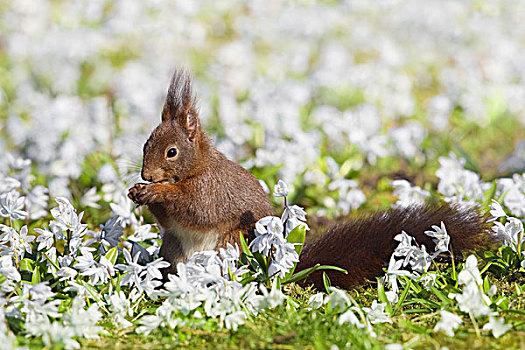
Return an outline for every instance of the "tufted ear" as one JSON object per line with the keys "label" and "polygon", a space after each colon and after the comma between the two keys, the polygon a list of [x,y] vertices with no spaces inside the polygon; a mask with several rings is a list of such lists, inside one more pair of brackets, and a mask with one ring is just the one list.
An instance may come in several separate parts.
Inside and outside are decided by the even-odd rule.
{"label": "tufted ear", "polygon": [[162,122],[171,121],[176,122],[183,130],[187,134],[190,141],[194,139],[199,129],[200,124],[196,104],[196,99],[193,94],[191,79],[190,75],[185,71],[180,69],[175,71],[171,81],[166,100],[162,114]]}

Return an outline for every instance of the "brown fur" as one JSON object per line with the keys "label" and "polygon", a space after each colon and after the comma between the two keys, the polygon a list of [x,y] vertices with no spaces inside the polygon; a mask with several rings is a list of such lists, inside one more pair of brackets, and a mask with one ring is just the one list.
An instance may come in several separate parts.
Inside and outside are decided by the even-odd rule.
{"label": "brown fur", "polygon": [[[326,271],[333,284],[345,288],[351,287],[369,280],[375,280],[376,276],[380,275],[398,243],[393,238],[403,231],[414,237],[419,245],[424,245],[429,253],[433,253],[435,245],[431,237],[427,236],[424,232],[430,230],[432,225],[439,225],[443,220],[448,233],[451,237],[450,248],[457,255],[464,251],[474,249],[488,243],[485,231],[487,227],[486,217],[473,208],[460,208],[448,205],[439,206],[427,204],[401,209],[393,209],[358,216],[332,227],[318,239],[312,242],[307,241],[303,250],[297,269],[301,270],[318,264],[338,266],[347,270],[348,274],[344,274],[336,271]],[[322,287],[322,272],[315,272],[305,281]]]}
{"label": "brown fur", "polygon": [[[189,77],[182,72],[175,72],[162,115],[162,122],[152,133],[144,147],[144,151],[142,175],[143,179],[153,183],[140,183],[131,188],[128,195],[136,204],[147,205],[161,227],[165,231],[161,251],[162,256],[172,264],[171,273],[176,263],[185,260],[181,246],[183,237],[167,230],[175,224],[194,233],[203,235],[218,231],[219,235],[216,248],[223,247],[228,243],[238,243],[240,230],[246,234],[253,231],[255,222],[264,216],[273,215],[273,208],[258,181],[246,170],[228,159],[214,148],[200,125],[191,88]],[[179,151],[174,158],[166,158],[167,150],[173,147]]]}
{"label": "brown fur", "polygon": [[[238,243],[239,230],[252,239],[255,222],[264,216],[273,215],[273,208],[258,181],[245,169],[229,160],[215,149],[201,127],[188,75],[179,71],[174,74],[162,115],[162,122],[153,132],[144,146],[143,179],[152,183],[139,183],[130,189],[128,196],[138,205],[146,205],[156,218],[164,233],[161,255],[173,265],[167,272],[174,273],[176,262],[184,262],[188,257],[188,244],[198,246],[199,242],[212,238],[207,244],[216,249],[223,247],[228,243]],[[328,273],[333,284],[347,288],[378,275],[397,244],[392,238],[403,230],[416,237],[417,242],[426,246],[430,252],[434,247],[431,238],[422,233],[443,220],[451,237],[451,244],[455,252],[473,248],[480,244],[480,238],[485,226],[483,218],[476,210],[461,210],[448,206],[436,207],[425,205],[364,215],[334,226],[316,241],[306,242],[297,271],[319,263],[342,267],[349,271],[348,275],[335,272]],[[322,275],[316,272],[306,281],[322,286]],[[166,154],[170,148],[177,148],[177,155],[170,158]]]}

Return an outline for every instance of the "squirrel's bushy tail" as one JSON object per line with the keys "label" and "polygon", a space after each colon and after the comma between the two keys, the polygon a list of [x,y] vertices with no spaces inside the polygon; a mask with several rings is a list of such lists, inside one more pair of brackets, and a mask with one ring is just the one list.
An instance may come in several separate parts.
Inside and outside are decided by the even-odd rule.
{"label": "squirrel's bushy tail", "polygon": [[[458,206],[423,204],[406,208],[392,209],[358,216],[333,226],[318,239],[309,243],[307,238],[296,272],[317,264],[338,266],[347,270],[348,274],[335,271],[326,271],[332,284],[344,288],[349,288],[382,275],[382,268],[386,266],[394,250],[399,242],[394,240],[394,236],[404,231],[415,238],[419,245],[424,245],[431,254],[434,250],[434,244],[431,237],[427,236],[424,232],[430,230],[432,225],[439,225],[443,222],[451,238],[450,247],[455,255],[459,256],[462,251],[478,248],[488,243],[486,216],[474,208],[462,208]],[[322,287],[322,270],[312,274],[307,278],[306,283]]]}

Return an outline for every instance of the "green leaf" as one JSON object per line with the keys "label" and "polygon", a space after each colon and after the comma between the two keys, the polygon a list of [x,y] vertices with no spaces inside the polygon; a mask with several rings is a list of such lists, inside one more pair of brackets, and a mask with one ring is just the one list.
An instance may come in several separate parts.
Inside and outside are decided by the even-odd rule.
{"label": "green leaf", "polygon": [[279,278],[275,278],[272,284],[272,290],[280,290],[281,288],[281,282]]}
{"label": "green leaf", "polygon": [[[422,327],[408,321],[401,319],[400,318],[399,323],[402,325],[407,328],[408,328],[413,331],[420,334],[426,334],[432,332],[432,328],[430,328]],[[422,311],[420,310],[414,310],[417,311]]]}
{"label": "green leaf", "polygon": [[[425,313],[431,313],[432,311],[433,310],[429,308],[425,309],[421,308],[415,308],[413,309],[409,309],[404,311],[405,314]],[[432,329],[431,327],[430,330]]]}
{"label": "green leaf", "polygon": [[[440,308],[441,305],[438,303],[434,301],[428,299],[416,298],[412,298],[411,300],[415,302],[417,302],[424,306],[425,306],[430,309],[436,309]],[[408,310],[404,311],[407,313],[410,311]]]}
{"label": "green leaf", "polygon": [[493,199],[496,192],[497,187],[497,183],[496,180],[493,180],[490,188],[486,193],[484,202],[482,206],[485,210],[488,210],[491,203],[492,198]]}
{"label": "green leaf", "polygon": [[516,295],[516,296],[520,296],[522,295],[524,291],[524,287],[519,285],[518,283],[515,283]]}
{"label": "green leaf", "polygon": [[485,276],[483,283],[483,287],[484,293],[487,293],[490,288],[491,284],[490,283],[488,276]]}
{"label": "green leaf", "polygon": [[239,282],[241,285],[245,286],[245,285],[250,283],[251,282],[256,280],[257,278],[251,275],[250,275],[246,277]]}
{"label": "green leaf", "polygon": [[484,253],[484,257],[488,259],[496,257],[496,254],[494,252],[490,251],[485,251]]}
{"label": "green leaf", "polygon": [[295,274],[289,277],[282,280],[281,283],[284,284],[295,282],[301,280],[305,278],[312,273],[318,270],[333,270],[345,273],[346,275],[347,271],[341,268],[333,266],[316,264],[315,266],[302,270]]}
{"label": "green leaf", "polygon": [[407,283],[398,301],[394,310],[393,311],[392,316],[396,315],[398,311],[399,311],[411,288],[412,280],[410,279],[408,279]]}
{"label": "green leaf", "polygon": [[[287,237],[287,242],[293,243],[296,252],[300,256],[302,249],[304,245],[306,231],[306,227],[303,225],[299,225],[290,232]],[[285,280],[292,276],[297,266],[297,262],[294,262],[293,266],[285,276],[282,280]]]}
{"label": "green leaf", "polygon": [[509,304],[509,302],[508,297],[504,296],[500,296],[494,303],[495,304],[504,310],[508,310]]}
{"label": "green leaf", "polygon": [[302,225],[300,225],[296,227],[288,234],[287,238],[287,242],[295,244],[295,250],[300,257],[300,255],[304,244],[306,232],[306,226]]}
{"label": "green leaf", "polygon": [[444,303],[448,304],[450,301],[450,300],[446,295],[436,288],[437,287],[432,286],[431,289],[434,294]]}
{"label": "green leaf", "polygon": [[261,281],[266,281],[268,278],[267,274],[265,269],[262,268],[257,259],[252,256],[247,256],[245,255],[249,265],[250,265],[255,272],[255,273]]}
{"label": "green leaf", "polygon": [[42,252],[42,254],[45,258],[50,264],[52,266],[50,266],[53,272],[53,273],[57,273],[56,272],[61,269],[60,268],[57,262],[53,260],[44,252]]}
{"label": "green leaf", "polygon": [[240,242],[241,248],[243,253],[244,253],[247,255],[252,255],[252,253],[249,249],[246,241],[242,232],[241,231],[239,232]]}
{"label": "green leaf", "polygon": [[86,289],[93,299],[94,299],[99,303],[100,303],[104,304],[104,302],[97,291],[94,286],[93,286],[89,283],[84,281],[80,281],[80,282]]}
{"label": "green leaf", "polygon": [[33,285],[37,284],[41,282],[41,278],[39,268],[39,266],[36,266],[32,273],[32,278],[31,282]]}
{"label": "green leaf", "polygon": [[33,271],[34,267],[34,261],[28,258],[25,258],[20,261],[20,270],[29,271]]}
{"label": "green leaf", "polygon": [[323,272],[323,282],[326,292],[329,293],[329,287],[331,287],[331,282],[326,272]]}
{"label": "green leaf", "polygon": [[118,248],[116,247],[112,247],[104,256],[113,264],[111,265],[115,265],[116,262],[118,257]]}
{"label": "green leaf", "polygon": [[268,265],[267,260],[260,252],[257,252],[253,253],[254,258],[256,259],[262,269],[264,270],[265,274],[266,274],[268,270]]}
{"label": "green leaf", "polygon": [[412,290],[417,294],[419,294],[422,290],[422,288],[416,283],[411,283],[410,285]]}
{"label": "green leaf", "polygon": [[378,296],[381,303],[386,303],[386,311],[390,314],[388,315],[392,315],[393,311],[392,306],[386,295],[386,294],[383,283],[379,282],[378,283]]}

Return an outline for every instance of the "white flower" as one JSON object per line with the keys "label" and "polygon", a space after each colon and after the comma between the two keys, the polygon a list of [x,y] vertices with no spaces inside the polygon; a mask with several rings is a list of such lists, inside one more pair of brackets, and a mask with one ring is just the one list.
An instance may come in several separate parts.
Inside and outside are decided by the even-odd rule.
{"label": "white flower", "polygon": [[434,332],[441,330],[451,337],[454,336],[454,330],[458,328],[462,321],[460,317],[450,312],[443,310],[440,311],[441,317],[441,321],[437,322],[434,328]]}
{"label": "white flower", "polygon": [[56,273],[57,276],[61,277],[60,280],[65,280],[69,279],[71,280],[76,277],[78,273],[73,269],[67,266],[63,267],[59,270]]}
{"label": "white flower", "polygon": [[274,187],[274,191],[273,195],[277,197],[285,197],[287,196],[289,191],[288,188],[287,184],[284,181],[280,180],[279,180],[277,184]]}
{"label": "white flower", "polygon": [[326,296],[324,303],[328,305],[331,310],[338,309],[341,311],[346,310],[349,305],[351,304],[350,300],[345,291],[342,290],[335,287],[329,287],[330,294]]}
{"label": "white flower", "polygon": [[92,187],[87,191],[81,199],[80,202],[81,205],[86,207],[90,207],[98,209],[100,208],[100,206],[97,202],[101,200],[101,196],[97,194],[97,189],[96,187]]}
{"label": "white flower", "polygon": [[474,255],[470,255],[467,259],[463,270],[458,274],[458,282],[464,285],[462,294],[449,294],[449,298],[455,298],[459,305],[460,310],[467,313],[471,313],[476,317],[483,315],[492,315],[497,314],[490,309],[491,300],[483,292],[481,288],[482,280],[477,265],[477,260]]}
{"label": "white flower", "polygon": [[133,324],[124,318],[127,316],[133,316],[133,311],[130,306],[130,302],[123,291],[115,292],[110,295],[105,295],[106,302],[108,303],[108,307],[111,312],[110,316],[118,327],[123,328],[131,327]]}
{"label": "white flower", "polygon": [[77,264],[74,265],[74,268],[78,269],[82,271],[83,271],[92,267],[96,262],[94,259],[93,254],[92,255],[93,248],[84,247],[80,249],[80,251],[82,255],[76,257]]}
{"label": "white flower", "polygon": [[396,235],[393,239],[400,242],[392,254],[399,257],[404,257],[403,266],[406,266],[409,262],[415,250],[418,249],[417,247],[412,245],[414,238],[406,233],[407,232],[403,231],[401,233]]}
{"label": "white flower", "polygon": [[411,266],[412,270],[421,273],[426,272],[432,261],[431,256],[426,252],[426,248],[423,244],[420,249],[416,247],[412,252],[411,257],[409,262]]}
{"label": "white flower", "polygon": [[109,260],[105,256],[101,256],[100,262],[96,262],[88,268],[83,269],[80,275],[85,276],[90,276],[90,283],[94,285],[105,284],[109,280],[110,276],[113,276],[115,272],[114,271],[113,266]]}
{"label": "white flower", "polygon": [[300,225],[304,225],[308,231],[309,228],[305,221],[306,221],[306,213],[303,208],[296,205],[287,206],[282,214],[281,221],[286,224],[286,236],[296,227]]}
{"label": "white flower", "polygon": [[158,234],[155,232],[151,232],[152,225],[151,227],[150,223],[145,225],[137,226],[134,227],[135,231],[133,235],[127,237],[128,240],[135,242],[143,242],[147,240],[154,239],[158,238]]}
{"label": "white flower", "polygon": [[73,300],[71,309],[63,315],[63,320],[64,326],[70,327],[76,336],[91,339],[97,339],[99,338],[98,334],[103,331],[103,327],[95,325],[102,319],[102,314],[98,309],[98,304],[92,304],[88,309],[84,309],[85,305],[85,300],[81,297],[76,296]]}
{"label": "white flower", "polygon": [[153,330],[164,324],[164,320],[160,317],[157,315],[146,315],[141,318],[140,321],[141,324],[136,330],[137,333],[146,335],[150,334]]}
{"label": "white flower", "polygon": [[99,232],[88,231],[88,234],[92,236],[93,238],[86,241],[84,245],[88,246],[95,242],[99,242],[107,249],[117,246],[120,241],[120,238],[123,234],[123,229],[121,225],[121,218],[117,216],[112,216],[103,226],[101,223]]}
{"label": "white flower", "polygon": [[240,277],[248,272],[249,270],[248,266],[245,265],[237,267],[240,256],[240,253],[237,244],[235,244],[235,247],[228,243],[226,249],[222,248],[219,249],[220,254],[219,254],[222,261],[222,273],[225,278],[230,272],[237,277]]}
{"label": "white flower", "polygon": [[358,327],[359,328],[364,328],[365,326],[364,324],[360,322],[358,318],[355,315],[352,309],[348,309],[348,310],[339,316],[338,322],[340,325],[345,323],[349,323],[350,325],[354,325]]}
{"label": "white flower", "polygon": [[2,232],[0,235],[0,244],[4,244],[11,241],[13,232],[14,230],[13,228],[2,224],[0,224],[0,231]]}
{"label": "white flower", "polygon": [[185,263],[177,263],[177,275],[168,274],[168,282],[164,283],[164,287],[168,293],[177,296],[188,293],[192,290],[192,286],[190,282]]}
{"label": "white flower", "polygon": [[102,182],[103,183],[113,183],[117,181],[118,181],[118,177],[114,167],[109,163],[105,163],[100,169],[97,176],[98,176],[98,180]]}
{"label": "white flower", "polygon": [[458,275],[458,283],[467,285],[473,282],[479,287],[482,283],[480,272],[477,266],[477,258],[471,254],[466,259],[464,268]]}
{"label": "white flower", "polygon": [[316,293],[310,297],[307,303],[310,309],[316,309],[320,308],[323,304],[324,298],[324,294],[322,293]]}
{"label": "white flower", "polygon": [[259,251],[265,256],[269,256],[272,251],[274,253],[273,258],[270,263],[268,274],[271,276],[276,275],[283,278],[289,270],[294,266],[294,262],[298,262],[298,255],[293,244],[286,241],[283,236],[283,225],[281,220],[276,217],[266,217],[259,220],[256,224],[256,228],[255,232],[256,238],[251,242],[249,247],[255,252]]}
{"label": "white flower", "polygon": [[13,260],[10,256],[6,255],[4,256],[0,256],[0,274],[11,280],[17,281],[21,281],[21,276],[13,262]]}
{"label": "white flower", "polygon": [[127,273],[121,280],[121,285],[125,285],[132,284],[130,285],[140,286],[142,280],[140,276],[145,267],[137,263],[140,256],[140,252],[137,252],[133,258],[132,258],[130,253],[127,249],[123,249],[123,254],[125,258],[127,264],[119,264],[115,265],[116,268]]}
{"label": "white flower", "polygon": [[20,187],[21,187],[21,183],[17,180],[11,177],[1,176],[0,179],[0,194],[11,192]]}
{"label": "white flower", "polygon": [[32,254],[32,249],[30,244],[35,238],[35,236],[27,235],[28,231],[27,226],[24,225],[20,230],[20,233],[16,232],[16,230],[12,232],[11,243],[13,248],[17,251],[21,260],[23,257],[25,252]]}
{"label": "white flower", "polygon": [[494,221],[500,218],[501,217],[507,217],[507,216],[500,204],[496,201],[497,200],[492,199],[492,204],[489,206],[491,210],[490,211],[491,216],[489,220],[488,219],[489,222]]}
{"label": "white flower", "polygon": [[[328,185],[328,189],[331,191],[337,190],[338,194],[338,200],[335,206],[341,209],[341,210],[344,215],[348,214],[350,210],[359,208],[366,200],[364,193],[360,189],[356,188],[358,184],[355,180],[343,179],[338,179],[333,181]],[[330,197],[326,197],[327,201],[332,199]]]}
{"label": "white flower", "polygon": [[132,210],[134,205],[132,201],[128,197],[121,194],[114,203],[109,203],[113,214],[122,218],[124,224],[129,225],[135,225],[138,221],[135,215]]}
{"label": "white flower", "polygon": [[512,324],[505,324],[504,319],[505,318],[501,318],[497,319],[494,317],[490,317],[489,322],[483,326],[483,330],[492,330],[492,333],[495,338],[498,338],[504,334],[510,329],[512,328]]}
{"label": "white flower", "polygon": [[19,197],[18,192],[14,191],[0,195],[0,216],[6,217],[10,217],[12,219],[18,220],[22,220],[26,218],[28,214],[27,212],[22,210],[24,206],[25,201],[25,197]]}
{"label": "white flower", "polygon": [[169,267],[170,263],[166,261],[161,257],[147,264],[145,272],[143,272],[147,279],[151,280],[152,279],[162,279],[162,274],[159,270],[159,269],[163,269]]}
{"label": "white flower", "polygon": [[426,197],[430,197],[430,192],[422,190],[419,186],[413,186],[406,180],[395,180],[389,183],[394,189],[393,194],[398,197],[398,201],[391,207],[398,208],[405,208],[415,204],[423,203]]}
{"label": "white flower", "polygon": [[440,157],[439,160],[441,166],[435,174],[441,179],[438,185],[438,191],[446,196],[445,201],[464,201],[471,202],[483,198],[483,190],[479,175],[463,168],[465,161],[464,159],[459,159],[452,153],[450,153],[449,158],[444,157]]}
{"label": "white flower", "polygon": [[[71,237],[78,241],[80,237],[82,237],[85,229],[87,225],[81,223],[83,212],[78,215],[77,216],[76,211],[67,198],[62,197],[58,197],[55,199],[59,206],[51,209],[51,214],[57,220],[53,223],[63,231],[69,230],[71,233]],[[81,243],[76,241],[75,246],[77,246]]]}
{"label": "white flower", "polygon": [[437,278],[439,277],[439,274],[431,272],[427,272],[423,274],[420,279],[420,283],[422,284],[425,289],[430,290],[432,286],[434,286],[435,283]]}
{"label": "white flower", "polygon": [[435,250],[436,254],[448,251],[449,249],[450,236],[448,234],[445,227],[445,223],[441,222],[441,227],[434,225],[432,227],[433,231],[425,231],[424,233],[428,236],[432,237],[435,244]]}
{"label": "white flower", "polygon": [[38,219],[47,215],[47,208],[48,204],[47,202],[49,198],[48,193],[48,189],[43,186],[39,186],[32,187],[32,189],[26,196],[25,204],[30,218],[34,220]]}
{"label": "white flower", "polygon": [[399,290],[397,282],[397,276],[409,276],[413,277],[411,273],[405,270],[400,270],[404,260],[395,260],[395,256],[396,255],[392,254],[389,263],[385,276],[381,278],[380,282],[385,284],[385,287],[389,286],[391,290],[385,292],[388,300],[392,303],[396,303],[398,300],[398,296],[397,294]]}
{"label": "white flower", "polygon": [[270,308],[274,308],[280,305],[284,302],[285,298],[284,294],[278,289],[271,289],[269,293],[266,288],[261,284],[260,289],[263,295],[256,298],[256,306],[258,310],[265,310]]}
{"label": "white flower", "polygon": [[252,251],[261,253],[266,257],[270,254],[272,247],[277,246],[283,243],[284,239],[283,235],[283,231],[284,227],[280,218],[268,216],[261,219],[256,223],[255,228],[255,234],[256,238],[250,243],[249,247]]}
{"label": "white flower", "polygon": [[46,316],[35,314],[29,314],[26,320],[26,329],[29,334],[35,336],[41,336],[44,343],[48,348],[53,344],[62,344],[67,349],[76,349],[80,348],[80,344],[75,340],[71,338],[75,336],[75,330],[71,327],[65,326],[59,322],[55,321],[52,324]]}
{"label": "white flower", "polygon": [[[384,349],[385,350],[402,350],[404,349],[402,344],[396,343],[390,343],[392,344],[387,344]],[[441,348],[441,350],[446,350],[443,348]]]}
{"label": "white flower", "polygon": [[266,194],[270,194],[270,190],[268,186],[264,180],[260,179],[258,179],[259,182],[263,190]]}
{"label": "white flower", "polygon": [[363,306],[363,311],[367,313],[367,318],[372,324],[383,323],[392,323],[392,322],[389,316],[385,313],[384,308],[385,310],[386,303],[378,303],[377,300],[374,300],[370,308],[364,307]]}
{"label": "white flower", "polygon": [[39,235],[36,240],[39,244],[37,248],[39,251],[44,249],[47,250],[53,246],[54,244],[54,237],[55,237],[54,233],[46,229],[34,228],[35,232],[39,233]]}
{"label": "white flower", "polygon": [[394,292],[398,293],[397,280],[397,276],[412,276],[412,274],[408,271],[401,269],[404,260],[396,260],[394,253],[390,259],[389,264],[387,270],[386,276],[385,276],[388,283],[391,287]]}
{"label": "white flower", "polygon": [[502,239],[504,244],[512,247],[514,251],[517,251],[517,248],[525,239],[523,224],[519,219],[512,217],[508,217],[505,225],[499,222],[495,222],[491,230],[495,231],[497,238]]}
{"label": "white flower", "polygon": [[226,328],[228,329],[237,330],[238,326],[244,324],[245,319],[247,318],[246,314],[242,311],[236,311],[229,314],[224,317],[224,323]]}

